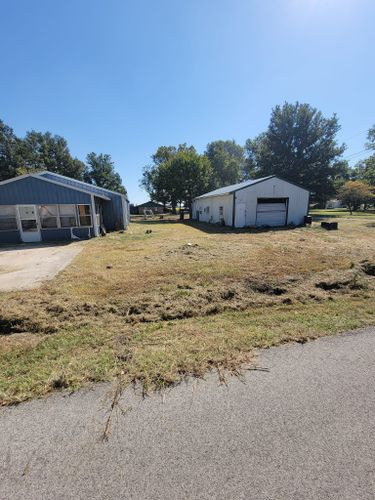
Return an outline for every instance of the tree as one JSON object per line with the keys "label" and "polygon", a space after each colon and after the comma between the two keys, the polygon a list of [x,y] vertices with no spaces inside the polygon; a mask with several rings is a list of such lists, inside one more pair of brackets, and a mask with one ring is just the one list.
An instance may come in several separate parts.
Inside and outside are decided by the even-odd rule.
{"label": "tree", "polygon": [[342,187],[339,192],[338,198],[342,201],[343,205],[349,208],[351,215],[354,210],[359,210],[362,204],[365,205],[372,202],[374,200],[374,196],[371,192],[368,185],[366,183],[359,181],[347,181]]}
{"label": "tree", "polygon": [[17,174],[17,160],[19,145],[19,139],[15,135],[12,129],[8,126],[0,119],[0,181],[13,177]]}
{"label": "tree", "polygon": [[183,204],[186,208],[191,209],[192,202],[193,198],[207,191],[212,173],[212,168],[210,162],[206,156],[198,154],[195,150],[180,150],[164,165],[169,176],[169,185],[172,207],[177,203]]}
{"label": "tree", "polygon": [[212,174],[212,168],[210,162],[206,156],[198,154],[193,146],[189,146],[182,144],[176,148],[172,146],[161,146],[152,157],[153,163],[144,168],[140,186],[148,192],[151,200],[161,202],[165,205],[170,204],[174,212],[178,204],[183,204],[188,208],[190,208],[192,200],[195,196],[201,194],[208,189],[210,178]]}
{"label": "tree", "polygon": [[93,152],[88,154],[86,159],[87,165],[85,176],[85,181],[100,187],[125,194],[127,193],[122,183],[120,175],[115,171],[113,162],[109,154],[97,154]]}
{"label": "tree", "polygon": [[375,125],[368,130],[367,139],[366,148],[370,150],[375,150]]}
{"label": "tree", "polygon": [[58,135],[53,135],[48,132],[44,133],[35,131],[28,131],[24,139],[19,140],[19,145],[17,158],[18,166],[18,173],[31,173],[39,171],[46,170],[77,179],[82,180],[84,176],[85,168],[84,163],[77,159],[72,157],[69,150],[67,142],[64,138]]}
{"label": "tree", "polygon": [[210,161],[213,171],[210,183],[210,189],[214,189],[225,186],[237,183],[241,180],[243,173],[245,161],[244,148],[238,144],[233,140],[219,140],[208,143],[205,154]]}
{"label": "tree", "polygon": [[375,186],[375,154],[368,158],[357,163],[354,169],[354,175],[355,179],[365,182],[371,186]]}
{"label": "tree", "polygon": [[[363,181],[367,183],[371,186],[375,186],[375,153],[368,157],[368,158],[357,163],[354,169],[354,177],[359,180]],[[365,145],[367,150],[375,150],[375,125],[369,129],[367,136],[367,141]]]}
{"label": "tree", "polygon": [[342,162],[340,158],[345,149],[345,145],[339,146],[336,141],[336,135],[340,128],[336,114],[329,118],[324,118],[321,112],[307,104],[296,103],[294,104],[286,103],[282,106],[277,106],[272,110],[270,122],[267,131],[252,140],[248,140],[245,146],[247,157],[245,172],[246,177],[261,177],[274,174],[308,188],[317,202],[323,203],[328,197],[334,193],[334,182],[342,167]]}

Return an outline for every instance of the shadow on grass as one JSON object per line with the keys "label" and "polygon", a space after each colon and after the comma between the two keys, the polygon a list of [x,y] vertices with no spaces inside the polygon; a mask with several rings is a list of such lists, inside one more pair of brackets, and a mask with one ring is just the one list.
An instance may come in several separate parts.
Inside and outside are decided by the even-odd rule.
{"label": "shadow on grass", "polygon": [[46,242],[26,243],[4,244],[0,244],[0,252],[25,250],[42,248],[51,247],[57,247],[70,245],[75,242],[71,240],[65,241],[50,241]]}
{"label": "shadow on grass", "polygon": [[255,234],[259,233],[272,232],[287,231],[296,229],[299,227],[292,225],[288,226],[276,227],[255,227],[235,228],[228,226],[222,226],[218,224],[212,224],[201,222],[192,221],[188,220],[189,221],[180,221],[184,224],[202,231],[207,233],[216,234],[246,234],[250,233]]}

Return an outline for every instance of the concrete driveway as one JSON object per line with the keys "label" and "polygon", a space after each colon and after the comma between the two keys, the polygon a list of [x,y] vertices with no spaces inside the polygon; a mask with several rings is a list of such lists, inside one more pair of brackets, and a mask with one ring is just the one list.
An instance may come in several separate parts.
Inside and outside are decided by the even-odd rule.
{"label": "concrete driveway", "polygon": [[304,344],[291,344],[260,352],[257,365],[268,370],[248,371],[243,382],[236,378],[228,379],[228,386],[220,385],[215,376],[208,376],[206,381],[191,380],[167,392],[163,397],[156,393],[144,399],[129,388],[112,414],[111,431],[108,442],[102,440],[111,403],[111,385],[105,384],[70,395],[57,394],[44,400],[39,400],[0,410],[0,500],[98,499],[171,500],[194,499],[299,500],[373,500],[375,496],[375,328],[368,328],[355,333],[322,339]]}
{"label": "concrete driveway", "polygon": [[9,247],[0,247],[0,291],[10,291],[36,288],[43,282],[51,279],[58,273],[64,269],[82,250],[85,242],[75,242],[51,244],[26,244]]}

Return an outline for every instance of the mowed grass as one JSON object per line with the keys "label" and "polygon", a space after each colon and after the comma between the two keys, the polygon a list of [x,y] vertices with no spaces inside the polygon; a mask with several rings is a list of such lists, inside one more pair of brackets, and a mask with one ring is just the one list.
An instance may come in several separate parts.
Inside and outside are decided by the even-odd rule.
{"label": "mowed grass", "polygon": [[261,232],[235,231],[222,228],[169,221],[132,223],[127,233],[116,233],[90,241],[80,256],[57,278],[37,290],[0,294],[0,402],[10,404],[59,389],[75,390],[86,383],[119,378],[124,385],[139,382],[147,390],[169,386],[189,375],[202,376],[210,369],[217,369],[222,376],[227,372],[239,373],[244,364],[254,361],[254,349],[275,345],[292,340],[301,341],[374,323],[374,277],[364,272],[364,261],[374,262],[375,227],[370,223],[342,219],[336,232],[325,232],[316,223],[310,228]]}
{"label": "mowed grass", "polygon": [[349,210],[345,208],[339,208],[337,209],[312,209],[309,213],[315,218],[324,217],[324,218],[328,217],[337,218],[360,217],[367,218],[375,220],[375,210],[373,209],[368,210],[364,211],[354,211],[351,215]]}

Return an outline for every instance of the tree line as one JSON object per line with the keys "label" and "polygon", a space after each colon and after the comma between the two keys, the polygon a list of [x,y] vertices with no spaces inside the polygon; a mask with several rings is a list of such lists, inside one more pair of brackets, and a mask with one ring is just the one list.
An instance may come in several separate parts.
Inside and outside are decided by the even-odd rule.
{"label": "tree line", "polygon": [[[152,163],[144,167],[140,185],[149,195],[151,199],[170,206],[174,209],[179,205],[190,208],[193,198],[208,191],[247,180],[276,175],[306,188],[310,191],[314,202],[321,206],[331,197],[339,195],[347,181],[359,183],[361,188],[375,185],[375,154],[357,164],[354,168],[350,168],[348,163],[343,157],[347,145],[338,143],[337,137],[340,127],[336,114],[326,119],[320,111],[306,103],[287,103],[273,108],[267,130],[252,139],[248,139],[243,147],[233,140],[219,140],[209,143],[203,154],[199,154],[194,147],[183,144],[177,146],[161,146],[151,157]],[[375,150],[375,126],[369,130],[367,148]]]}
{"label": "tree line", "polygon": [[114,164],[109,154],[97,154],[92,152],[87,155],[85,163],[71,155],[66,139],[58,135],[54,135],[49,132],[28,131],[24,137],[17,137],[13,130],[0,119],[0,181],[20,175],[46,170],[63,175],[111,190],[126,193],[120,176],[115,170]]}

